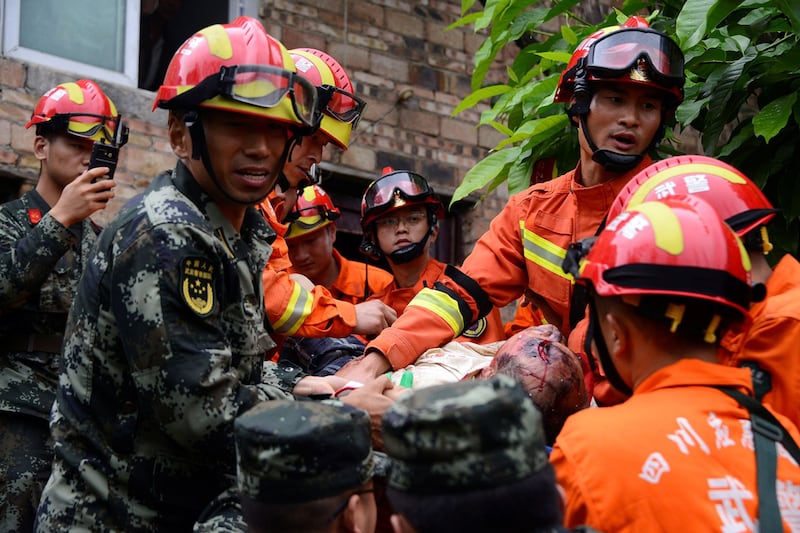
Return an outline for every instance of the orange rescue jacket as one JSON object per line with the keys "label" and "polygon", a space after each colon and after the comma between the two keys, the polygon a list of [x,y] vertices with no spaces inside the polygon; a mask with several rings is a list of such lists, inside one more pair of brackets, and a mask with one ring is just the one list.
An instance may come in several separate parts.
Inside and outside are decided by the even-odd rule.
{"label": "orange rescue jacket", "polygon": [[[756,485],[756,466],[749,412],[735,400],[713,386],[731,386],[752,395],[749,371],[691,359],[685,359],[658,370],[644,380],[625,403],[611,407],[586,409],[570,416],[558,436],[550,457],[559,484],[565,492],[565,526],[570,527],[586,524],[601,531],[618,533],[669,532],[754,531],[758,513],[758,493]],[[784,451],[778,454],[777,491],[786,532],[800,512],[800,469]],[[786,417],[775,415],[797,442],[800,437],[797,429]]]}
{"label": "orange rescue jacket", "polygon": [[766,283],[767,299],[751,306],[750,313],[754,321],[745,336],[732,334],[723,338],[723,346],[733,351],[733,355],[723,359],[723,363],[739,367],[744,362],[754,362],[770,375],[771,388],[762,399],[800,427],[800,332],[800,263],[788,253],[781,259]]}
{"label": "orange rescue jacket", "polygon": [[[575,282],[561,267],[569,244],[582,238],[594,235],[616,195],[632,177],[652,162],[647,156],[636,168],[614,180],[589,187],[580,186],[574,179],[580,167],[553,180],[536,184],[513,196],[492,222],[488,231],[480,238],[460,269],[482,289],[494,307],[501,308],[520,297],[527,288],[542,296],[562,319],[561,324],[555,324],[565,336],[569,334],[569,307]],[[410,364],[424,351],[452,340],[464,323],[472,323],[479,315],[479,303],[476,296],[446,275],[439,280],[453,294],[428,288],[422,290],[408,306],[413,307],[369,344],[368,349],[378,349],[396,369]]]}

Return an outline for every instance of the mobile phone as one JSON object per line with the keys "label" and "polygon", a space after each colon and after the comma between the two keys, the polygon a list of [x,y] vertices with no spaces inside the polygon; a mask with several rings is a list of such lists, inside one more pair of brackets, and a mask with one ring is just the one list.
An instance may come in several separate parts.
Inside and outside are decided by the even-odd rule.
{"label": "mobile phone", "polygon": [[119,146],[96,141],[93,144],[90,158],[89,169],[100,167],[107,167],[111,170],[99,179],[112,179],[116,168],[119,155]]}

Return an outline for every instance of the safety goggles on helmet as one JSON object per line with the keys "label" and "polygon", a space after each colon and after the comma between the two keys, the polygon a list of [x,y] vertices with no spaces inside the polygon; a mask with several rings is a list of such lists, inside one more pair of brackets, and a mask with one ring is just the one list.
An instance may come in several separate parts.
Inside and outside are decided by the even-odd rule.
{"label": "safety goggles on helmet", "polygon": [[434,193],[425,179],[416,173],[408,172],[397,172],[381,178],[372,183],[364,195],[364,203],[367,211],[392,206],[397,195],[401,196],[408,202],[425,199]]}
{"label": "safety goggles on helmet", "polygon": [[356,128],[366,105],[365,101],[349,92],[332,85],[324,84],[317,87],[318,103],[318,107],[320,111],[329,115],[342,122],[352,124],[352,129]]}
{"label": "safety goggles on helmet", "polygon": [[609,33],[598,39],[590,48],[585,59],[584,67],[597,77],[617,78],[635,69],[643,60],[649,68],[649,74],[657,84],[666,87],[683,86],[684,74],[684,60],[683,53],[675,42],[659,32],[645,28],[631,28]]}
{"label": "safety goggles on helmet", "polygon": [[70,134],[95,140],[104,140],[110,143],[115,140],[115,134],[118,123],[118,117],[111,117],[97,114],[73,113],[67,113],[65,114],[55,114],[46,122],[39,123],[40,125],[48,127],[53,131],[64,131]]}
{"label": "safety goggles on helmet", "polygon": [[341,213],[332,211],[320,205],[314,205],[293,209],[286,217],[284,223],[294,223],[299,221],[309,226],[317,225],[322,220],[330,221],[338,219]]}
{"label": "safety goggles on helmet", "polygon": [[235,65],[220,67],[218,75],[209,76],[195,87],[169,100],[169,108],[188,107],[199,104],[218,95],[227,97],[235,101],[263,108],[271,108],[277,106],[287,94],[290,100],[295,114],[304,125],[311,127],[318,122],[317,111],[317,97],[316,88],[306,79],[294,72],[269,65]]}

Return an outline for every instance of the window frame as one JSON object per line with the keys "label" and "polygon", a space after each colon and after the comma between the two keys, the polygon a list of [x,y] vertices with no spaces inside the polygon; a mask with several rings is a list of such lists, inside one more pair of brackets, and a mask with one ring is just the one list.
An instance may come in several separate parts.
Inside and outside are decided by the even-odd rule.
{"label": "window frame", "polygon": [[138,83],[138,73],[140,0],[125,0],[125,17],[124,60],[125,68],[123,72],[119,72],[72,60],[20,46],[20,9],[22,0],[5,0],[2,7],[4,11],[2,15],[3,25],[3,54],[8,57],[40,65],[57,70],[67,71],[77,73],[82,77],[128,86],[137,87]]}

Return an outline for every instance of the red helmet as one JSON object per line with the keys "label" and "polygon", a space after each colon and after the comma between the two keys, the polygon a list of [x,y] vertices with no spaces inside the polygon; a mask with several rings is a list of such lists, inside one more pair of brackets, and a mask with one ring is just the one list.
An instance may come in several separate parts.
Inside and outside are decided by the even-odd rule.
{"label": "red helmet", "polygon": [[753,229],[769,222],[777,212],[759,188],[741,172],[726,163],[710,157],[694,155],[685,155],[670,158],[654,163],[632,178],[616,197],[609,211],[607,219],[611,221],[623,211],[647,201],[657,200],[675,195],[697,195],[714,207],[717,212],[734,230],[741,237]]}
{"label": "red helmet", "polygon": [[297,48],[289,51],[299,73],[304,76],[316,86],[318,97],[318,110],[321,117],[320,129],[335,141],[337,145],[345,151],[348,147],[351,133],[356,127],[360,119],[366,104],[363,100],[355,96],[353,86],[347,74],[339,63],[331,56],[319,50],[308,48]]}
{"label": "red helmet", "polygon": [[384,174],[369,185],[363,196],[361,206],[361,226],[366,231],[374,223],[375,219],[393,210],[412,205],[427,205],[430,213],[437,219],[443,218],[445,214],[444,206],[437,197],[425,178],[414,172],[405,170],[395,171],[387,167]]}
{"label": "red helmet", "polygon": [[119,116],[115,105],[95,82],[85,79],[61,84],[46,92],[39,100],[25,128],[37,125],[37,133],[44,130],[57,131],[64,131],[70,134],[99,141],[113,142]]}
{"label": "red helmet", "polygon": [[319,185],[312,185],[303,188],[292,210],[286,218],[288,229],[285,236],[287,240],[301,236],[323,227],[338,219],[341,213],[334,205],[329,195]]}
{"label": "red helmet", "polygon": [[685,297],[715,302],[731,308],[746,318],[751,299],[750,259],[740,240],[710,205],[695,196],[674,196],[662,200],[642,203],[619,215],[603,230],[580,263],[576,278],[590,282],[599,296],[631,295],[659,295]]}
{"label": "red helmet", "polygon": [[262,24],[254,18],[241,16],[229,24],[217,24],[204,28],[185,41],[174,55],[168,67],[163,83],[157,92],[153,108],[190,109],[199,106],[246,114],[266,117],[292,125],[312,126],[316,119],[316,91],[310,82],[297,74],[292,59],[284,46],[266,32]]}
{"label": "red helmet", "polygon": [[683,100],[683,87],[685,79],[683,53],[677,44],[664,34],[650,28],[646,20],[637,16],[631,16],[622,26],[611,26],[597,30],[583,41],[574,52],[566,68],[561,75],[554,98],[554,102],[569,102],[574,94],[576,82],[609,81],[642,84],[667,92],[674,97],[674,107]]}

